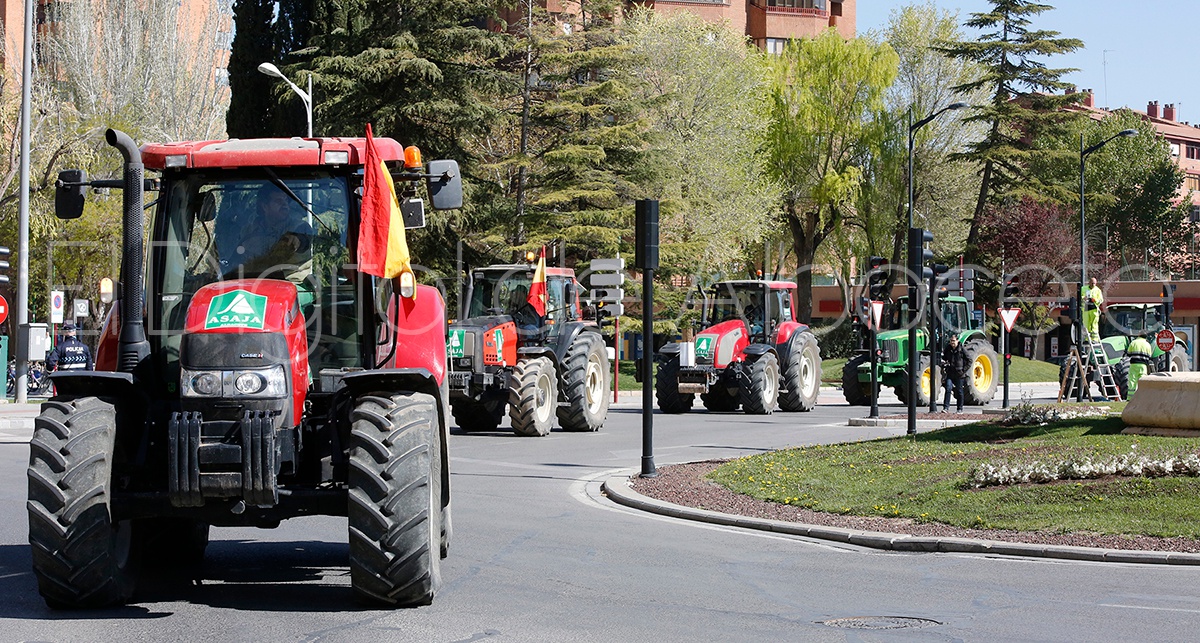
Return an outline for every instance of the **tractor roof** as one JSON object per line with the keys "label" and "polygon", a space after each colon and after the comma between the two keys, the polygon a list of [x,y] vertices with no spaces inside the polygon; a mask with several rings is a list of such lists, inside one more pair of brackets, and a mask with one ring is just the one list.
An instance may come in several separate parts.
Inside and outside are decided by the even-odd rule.
{"label": "tractor roof", "polygon": [[[516,272],[523,271],[532,273],[536,267],[535,265],[522,263],[520,264],[497,264],[473,269],[477,272],[482,271],[494,272]],[[575,277],[574,269],[566,268],[547,266],[546,271],[547,276]]]}
{"label": "tractor roof", "polygon": [[794,282],[775,280],[754,280],[749,279],[745,280],[733,280],[723,281],[713,285],[719,287],[730,285],[735,287],[740,286],[749,286],[753,285],[758,286],[766,285],[772,289],[783,289],[796,290],[797,286]]}
{"label": "tractor roof", "polygon": [[[296,138],[239,139],[165,143],[148,143],[141,147],[142,159],[146,169],[161,170],[167,167],[169,156],[173,167],[204,168],[219,168],[264,166],[279,167],[290,166],[295,167],[337,165],[362,165],[365,158],[366,138]],[[374,138],[375,147],[384,161],[403,161],[403,147],[391,138]],[[333,159],[327,159],[329,152],[346,152],[345,156],[337,153]]]}

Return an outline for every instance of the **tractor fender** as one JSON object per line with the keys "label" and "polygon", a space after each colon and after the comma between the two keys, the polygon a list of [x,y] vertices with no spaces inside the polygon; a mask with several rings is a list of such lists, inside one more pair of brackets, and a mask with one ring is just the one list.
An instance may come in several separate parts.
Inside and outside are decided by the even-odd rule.
{"label": "tractor fender", "polygon": [[593,324],[579,321],[573,322],[566,322],[560,325],[559,333],[553,345],[556,367],[561,363],[570,347],[574,343],[581,333],[592,332],[599,335],[597,327]]}
{"label": "tractor fender", "polygon": [[554,365],[557,371],[559,364],[559,358],[551,348],[543,346],[528,346],[517,349],[517,361],[542,357],[548,358]]}
{"label": "tractor fender", "polygon": [[[778,349],[784,350],[782,347],[787,347],[785,350],[789,351],[791,344],[790,340],[795,333],[807,331],[810,328],[805,324],[793,321],[786,321],[781,323],[775,332],[774,342]],[[787,354],[780,354],[781,363],[786,360]]]}
{"label": "tractor fender", "polygon": [[775,354],[777,358],[779,358],[779,354],[775,347],[767,344],[749,344],[743,351],[744,358],[755,359],[769,353]]}
{"label": "tractor fender", "polygon": [[682,347],[680,343],[676,342],[672,342],[664,345],[657,351],[655,356],[656,358],[661,357],[665,359],[669,359],[680,354]]}
{"label": "tractor fender", "polygon": [[57,371],[48,375],[55,386],[57,396],[91,396],[121,399],[139,399],[143,397],[131,373],[100,371]]}
{"label": "tractor fender", "polygon": [[432,372],[423,368],[388,368],[346,374],[341,379],[342,387],[338,389],[335,400],[335,409],[339,406],[340,400],[348,397],[352,399],[370,393],[392,393],[402,391],[411,391],[429,394],[437,400],[438,423],[441,436],[440,443],[440,451],[442,479],[442,502],[444,507],[449,503],[450,491],[448,446],[450,421],[449,416],[448,385],[444,377],[440,383]]}

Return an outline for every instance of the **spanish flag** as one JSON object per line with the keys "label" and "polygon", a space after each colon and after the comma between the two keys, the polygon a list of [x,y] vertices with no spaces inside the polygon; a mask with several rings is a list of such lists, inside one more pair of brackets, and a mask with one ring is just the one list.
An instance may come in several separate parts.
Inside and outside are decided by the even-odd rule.
{"label": "spanish flag", "polygon": [[[358,241],[358,262],[363,272],[387,279],[401,276],[401,283],[415,284],[415,277],[412,272],[404,225],[393,181],[375,146],[370,123],[366,127],[366,156],[364,166],[363,192]],[[415,287],[412,291],[415,297]]]}
{"label": "spanish flag", "polygon": [[540,316],[545,317],[546,313],[547,289],[546,291],[545,246],[543,245],[540,251],[540,254],[529,292],[527,301],[537,312]]}

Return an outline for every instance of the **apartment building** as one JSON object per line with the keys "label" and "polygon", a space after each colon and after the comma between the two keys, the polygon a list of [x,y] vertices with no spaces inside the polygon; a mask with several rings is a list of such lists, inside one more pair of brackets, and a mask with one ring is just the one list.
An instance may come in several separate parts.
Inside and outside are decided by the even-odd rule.
{"label": "apartment building", "polygon": [[667,13],[687,11],[696,14],[711,22],[727,21],[733,29],[746,34],[757,47],[772,53],[778,53],[789,39],[816,37],[829,28],[835,28],[843,38],[849,39],[855,36],[856,0],[651,0],[647,5],[660,12]]}

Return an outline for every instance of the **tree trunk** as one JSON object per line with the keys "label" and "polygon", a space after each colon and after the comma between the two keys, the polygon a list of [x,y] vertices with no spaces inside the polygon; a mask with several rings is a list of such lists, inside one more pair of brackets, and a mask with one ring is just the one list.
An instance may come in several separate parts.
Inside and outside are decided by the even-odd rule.
{"label": "tree trunk", "polygon": [[792,235],[793,249],[796,256],[798,271],[796,278],[797,289],[796,298],[797,321],[811,325],[812,315],[812,263],[815,255],[816,243],[813,235],[809,233],[808,226],[802,218],[807,219],[810,215],[791,212],[787,217],[788,224]]}

